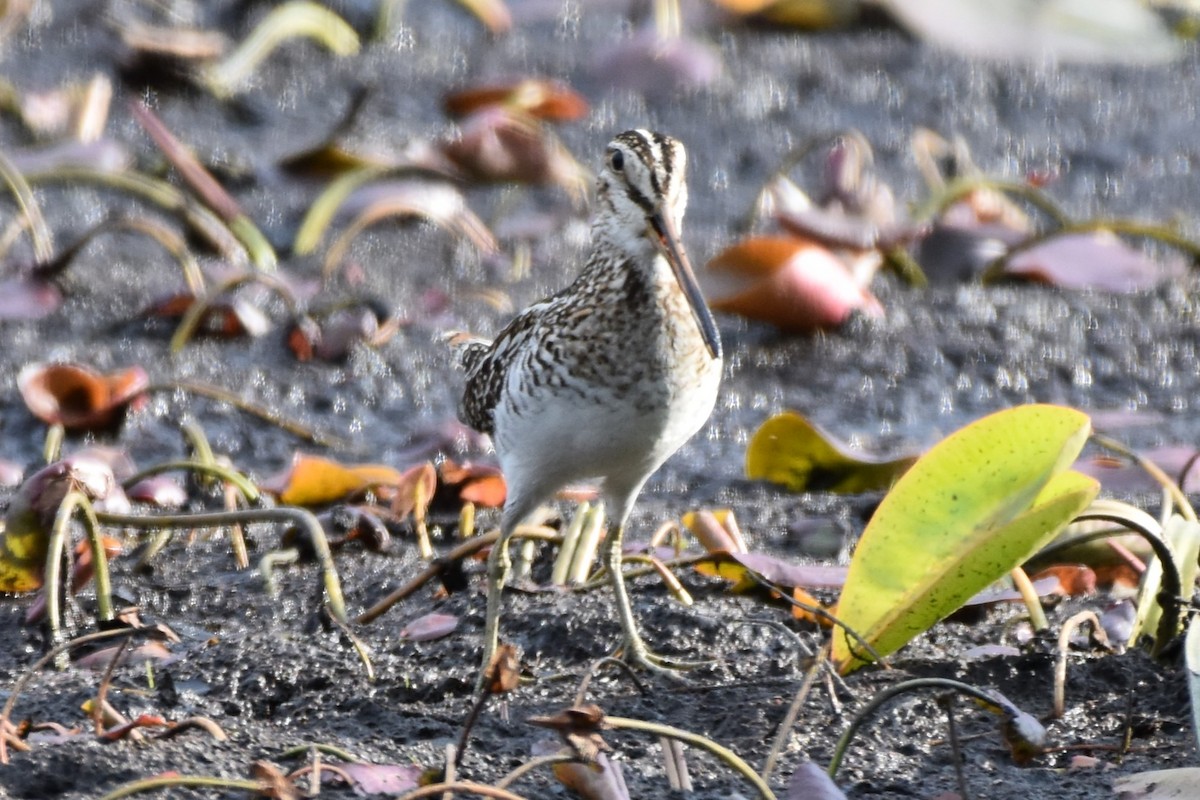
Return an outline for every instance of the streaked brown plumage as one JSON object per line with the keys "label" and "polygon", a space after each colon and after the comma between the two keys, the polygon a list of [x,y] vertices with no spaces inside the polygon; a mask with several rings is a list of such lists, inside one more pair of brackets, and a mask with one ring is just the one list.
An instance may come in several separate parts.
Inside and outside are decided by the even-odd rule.
{"label": "streaked brown plumage", "polygon": [[680,142],[661,134],[636,129],[619,135],[610,144],[598,181],[592,252],[581,275],[571,285],[520,313],[491,343],[475,340],[460,344],[459,357],[468,377],[459,413],[465,423],[492,436],[509,489],[501,526],[502,536],[489,563],[489,603],[485,635],[485,664],[496,646],[501,589],[509,571],[507,543],[516,525],[568,483],[599,478],[610,521],[605,553],[624,634],[626,658],[653,667],[662,661],[649,653],[639,636],[620,572],[620,536],[636,496],[649,476],[706,422],[714,404],[721,371],[720,341],[677,236],[688,197],[684,177],[686,154]]}

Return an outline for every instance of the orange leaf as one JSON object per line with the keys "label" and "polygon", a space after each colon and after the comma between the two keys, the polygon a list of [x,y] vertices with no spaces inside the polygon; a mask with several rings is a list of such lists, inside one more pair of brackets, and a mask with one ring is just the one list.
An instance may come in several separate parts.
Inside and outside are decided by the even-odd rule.
{"label": "orange leaf", "polygon": [[18,388],[28,408],[33,415],[49,424],[61,423],[67,429],[95,430],[110,427],[122,419],[127,406],[141,398],[149,383],[149,376],[138,366],[104,375],[88,367],[77,364],[50,364],[32,363],[23,368],[17,378]]}
{"label": "orange leaf", "polygon": [[860,286],[840,259],[825,247],[803,239],[774,236],[747,239],[732,245],[709,262],[708,269],[712,278],[724,284],[714,291],[710,305],[717,310],[728,311],[753,319],[768,322],[787,332],[804,332],[835,327],[843,323],[855,309],[874,316],[882,315],[882,308],[874,296]]}
{"label": "orange leaf", "polygon": [[[829,618],[816,614],[809,610],[798,606],[792,606],[792,616],[797,619],[815,623],[823,627],[832,627],[832,623]],[[793,590],[793,600],[812,606],[830,611],[830,607],[825,604],[805,590],[796,586]]]}
{"label": "orange leaf", "polygon": [[281,503],[289,505],[314,506],[340,501],[362,493],[375,487],[398,487],[405,478],[399,471],[391,467],[376,464],[346,465],[324,458],[296,452],[289,468],[264,482],[261,488],[276,495]]}

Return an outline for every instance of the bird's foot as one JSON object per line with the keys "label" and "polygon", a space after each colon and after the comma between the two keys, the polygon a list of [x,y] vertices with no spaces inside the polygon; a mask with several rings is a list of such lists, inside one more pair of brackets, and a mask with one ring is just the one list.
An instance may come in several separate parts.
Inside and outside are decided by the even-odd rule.
{"label": "bird's foot", "polygon": [[660,655],[648,649],[642,641],[624,643],[618,652],[617,656],[631,666],[641,668],[647,671],[663,675],[677,681],[683,680],[680,673],[712,664],[713,660],[686,660]]}

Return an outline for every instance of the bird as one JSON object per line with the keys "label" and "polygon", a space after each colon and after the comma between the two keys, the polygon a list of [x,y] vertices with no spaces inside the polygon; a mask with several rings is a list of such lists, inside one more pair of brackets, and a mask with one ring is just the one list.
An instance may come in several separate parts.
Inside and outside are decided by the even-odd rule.
{"label": "bird", "polygon": [[494,339],[462,338],[454,344],[466,381],[458,414],[464,423],[490,436],[508,488],[501,516],[500,535],[489,556],[482,678],[498,645],[502,591],[512,569],[507,545],[518,525],[569,483],[597,479],[608,517],[603,557],[623,635],[622,655],[627,662],[654,671],[669,671],[679,666],[652,652],[640,637],[621,569],[623,531],[635,501],[648,478],[708,421],[714,406],[722,373],[722,341],[679,237],[687,201],[686,152],[679,139],[638,128],[621,133],[609,142],[597,179],[590,254],[575,282],[519,313]]}

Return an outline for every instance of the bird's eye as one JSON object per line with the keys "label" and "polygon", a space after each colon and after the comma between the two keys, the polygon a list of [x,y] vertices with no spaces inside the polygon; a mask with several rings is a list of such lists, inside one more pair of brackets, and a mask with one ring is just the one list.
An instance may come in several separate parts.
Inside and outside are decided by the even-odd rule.
{"label": "bird's eye", "polygon": [[610,165],[613,170],[619,172],[623,170],[624,162],[623,153],[618,150],[612,152],[610,159]]}

